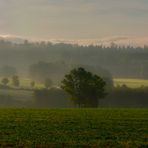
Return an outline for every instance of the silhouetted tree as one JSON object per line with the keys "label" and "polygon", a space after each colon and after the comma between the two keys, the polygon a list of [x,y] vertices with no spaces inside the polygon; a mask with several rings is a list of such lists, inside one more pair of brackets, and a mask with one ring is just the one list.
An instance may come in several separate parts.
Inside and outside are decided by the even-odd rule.
{"label": "silhouetted tree", "polygon": [[80,107],[97,107],[99,99],[104,98],[106,94],[105,91],[105,86],[106,84],[104,80],[98,76],[91,73],[80,67],[80,68],[75,69],[71,70],[71,72],[65,76],[64,80],[62,82],[61,88],[67,92],[68,93],[69,93],[74,104],[80,105],[78,106]]}

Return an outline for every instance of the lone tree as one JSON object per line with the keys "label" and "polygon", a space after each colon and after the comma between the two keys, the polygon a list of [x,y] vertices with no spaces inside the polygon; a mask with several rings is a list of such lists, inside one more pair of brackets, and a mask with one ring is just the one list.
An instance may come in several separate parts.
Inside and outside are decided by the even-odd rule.
{"label": "lone tree", "polygon": [[71,72],[65,76],[64,80],[62,82],[61,88],[67,92],[69,94],[70,94],[72,100],[74,104],[78,105],[80,107],[98,107],[99,101],[99,99],[104,98],[106,94],[105,91],[105,86],[106,84],[104,80],[98,76],[93,74],[92,73],[87,71],[83,68],[79,68],[71,70]]}
{"label": "lone tree", "polygon": [[9,79],[7,78],[3,78],[1,81],[4,86],[5,86],[9,83]]}
{"label": "lone tree", "polygon": [[19,77],[15,75],[12,77],[12,83],[15,87],[19,87],[20,84]]}

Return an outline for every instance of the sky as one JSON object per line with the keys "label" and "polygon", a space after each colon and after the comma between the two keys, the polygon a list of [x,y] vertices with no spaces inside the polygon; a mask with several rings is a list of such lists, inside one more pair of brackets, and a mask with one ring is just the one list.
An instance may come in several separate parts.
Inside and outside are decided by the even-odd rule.
{"label": "sky", "polygon": [[0,0],[0,34],[9,34],[16,35],[29,38],[40,39],[72,39],[76,40],[83,39],[95,39],[104,37],[117,36],[134,36],[139,37],[148,36],[148,0]]}

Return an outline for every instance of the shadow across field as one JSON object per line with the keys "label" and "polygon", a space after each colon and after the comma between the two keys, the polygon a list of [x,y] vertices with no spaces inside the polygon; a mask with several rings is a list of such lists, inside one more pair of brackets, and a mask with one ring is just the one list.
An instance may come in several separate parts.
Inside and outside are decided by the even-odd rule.
{"label": "shadow across field", "polygon": [[125,86],[117,88],[116,88],[111,91],[105,99],[101,100],[100,101],[100,107],[115,107],[119,108],[119,107],[123,108],[127,107],[130,108],[128,107],[134,108],[132,107],[143,108],[148,107],[148,87],[134,88],[128,88]]}
{"label": "shadow across field", "polygon": [[[53,88],[48,90],[46,89],[37,89],[33,90],[25,89],[12,89],[8,88],[10,89],[0,89],[0,107],[33,107],[40,108],[38,107],[45,108],[43,107],[50,108],[67,108],[76,107],[76,105],[73,105],[71,101],[70,102],[70,97],[62,90],[58,88]],[[132,107],[143,108],[148,107],[148,89],[147,87],[135,88],[134,89],[123,86],[123,87],[114,88],[108,95],[105,99],[100,99],[98,107],[105,108],[123,108],[128,107],[134,108]]]}
{"label": "shadow across field", "polygon": [[32,107],[34,106],[33,91],[29,90],[15,89],[8,88],[6,89],[0,89],[0,107]]}

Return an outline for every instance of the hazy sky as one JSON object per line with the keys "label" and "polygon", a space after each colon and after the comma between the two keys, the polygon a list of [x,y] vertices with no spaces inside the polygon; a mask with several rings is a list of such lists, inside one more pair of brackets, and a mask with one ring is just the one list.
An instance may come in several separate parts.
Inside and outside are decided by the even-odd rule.
{"label": "hazy sky", "polygon": [[56,38],[73,39],[90,39],[103,37],[114,36],[148,36],[148,0],[0,0],[0,34],[12,34],[31,38],[40,39]]}

